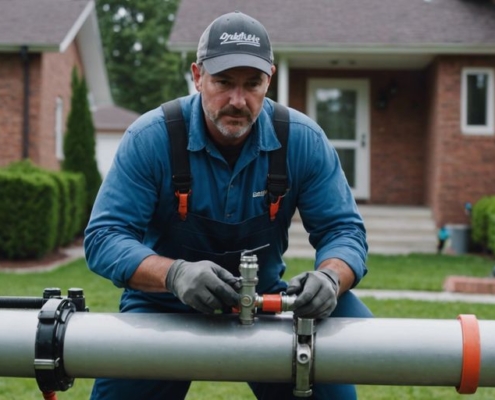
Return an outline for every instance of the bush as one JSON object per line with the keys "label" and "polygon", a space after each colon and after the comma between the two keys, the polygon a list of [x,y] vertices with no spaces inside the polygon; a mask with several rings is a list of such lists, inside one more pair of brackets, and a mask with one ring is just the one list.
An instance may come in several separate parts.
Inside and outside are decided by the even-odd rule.
{"label": "bush", "polygon": [[71,107],[67,122],[67,128],[64,139],[64,153],[65,157],[62,163],[62,170],[69,172],[78,172],[84,174],[86,185],[86,198],[85,223],[88,219],[95,200],[97,193],[102,182],[102,179],[97,167],[95,130],[88,101],[88,95],[86,83],[84,78],[79,79],[76,69],[74,67],[72,75],[72,88]]}
{"label": "bush", "polygon": [[472,239],[474,243],[479,245],[486,250],[488,247],[488,235],[489,223],[491,216],[495,216],[495,196],[485,196],[480,199],[473,207],[472,212]]}
{"label": "bush", "polygon": [[490,214],[488,219],[487,236],[487,247],[494,255],[495,253],[495,214]]}
{"label": "bush", "polygon": [[[56,188],[56,196],[53,207],[57,210],[56,223],[54,234],[54,242],[47,249],[42,252],[37,252],[45,254],[61,246],[69,245],[77,235],[81,234],[84,227],[86,207],[86,198],[85,181],[84,176],[80,173],[58,172],[45,170],[32,164],[30,160],[25,160],[12,163],[3,170],[7,174],[12,174],[13,176],[30,177],[35,180],[39,179],[44,180],[48,179],[52,181]],[[30,212],[25,209],[27,221],[19,224],[22,229],[32,229]],[[15,199],[15,203],[20,203],[24,200],[15,197],[17,194],[5,195],[3,199],[7,202]],[[14,255],[11,251],[3,256],[11,259],[20,258],[28,258],[23,255],[17,255],[17,250]],[[11,206],[1,212],[10,213]],[[25,185],[22,180],[15,180],[18,184]],[[18,218],[23,218],[21,213]],[[38,245],[42,247],[43,243]],[[16,190],[11,190],[12,193]]]}
{"label": "bush", "polygon": [[63,244],[68,244],[76,237],[82,234],[87,221],[86,215],[87,217],[86,183],[84,175],[80,173],[63,172],[64,175],[68,181],[69,187],[69,208],[68,212],[70,219],[70,224],[68,228],[68,242]]}
{"label": "bush", "polygon": [[56,245],[57,231],[59,220],[59,209],[58,205],[59,191],[58,187],[54,180],[46,174],[36,173],[28,174],[17,171],[0,170],[0,177],[0,219],[0,257],[10,259],[40,258],[54,249]]}

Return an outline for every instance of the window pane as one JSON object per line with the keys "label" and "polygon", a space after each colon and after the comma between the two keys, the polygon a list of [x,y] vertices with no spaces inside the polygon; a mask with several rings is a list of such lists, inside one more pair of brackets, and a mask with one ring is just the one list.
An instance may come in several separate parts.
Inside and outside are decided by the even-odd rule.
{"label": "window pane", "polygon": [[488,74],[479,73],[477,74],[471,74],[467,76],[467,125],[480,125],[484,126],[487,125],[487,104],[488,86],[487,88],[488,80]]}
{"label": "window pane", "polygon": [[334,88],[335,89],[318,89],[316,92],[316,102],[317,122],[323,129],[329,139],[355,140],[356,134],[356,105],[357,93],[353,90],[342,90]]}
{"label": "window pane", "polygon": [[351,188],[355,188],[356,181],[355,170],[355,155],[356,153],[354,149],[336,149],[343,169],[348,182]]}

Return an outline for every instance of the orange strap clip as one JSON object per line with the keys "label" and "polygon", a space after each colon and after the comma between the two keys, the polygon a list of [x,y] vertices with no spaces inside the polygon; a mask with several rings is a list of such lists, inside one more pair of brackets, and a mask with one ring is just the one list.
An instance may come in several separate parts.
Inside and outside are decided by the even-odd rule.
{"label": "orange strap clip", "polygon": [[462,367],[460,384],[456,387],[458,394],[471,394],[475,393],[478,387],[481,367],[481,349],[479,325],[475,315],[468,314],[464,315],[460,314],[457,318],[460,322],[461,326],[463,343],[462,356]]}
{"label": "orange strap clip", "polygon": [[271,202],[269,208],[270,220],[273,221],[274,221],[277,213],[279,209],[280,203],[283,196],[278,196],[277,201],[275,202]]}
{"label": "orange strap clip", "polygon": [[47,392],[42,392],[43,398],[45,400],[57,400],[56,392],[54,391],[49,391]]}
{"label": "orange strap clip", "polygon": [[178,212],[181,219],[181,220],[185,220],[187,215],[188,199],[188,197],[190,193],[190,191],[186,193],[181,193],[178,191],[176,191],[175,194],[178,199],[179,199]]}

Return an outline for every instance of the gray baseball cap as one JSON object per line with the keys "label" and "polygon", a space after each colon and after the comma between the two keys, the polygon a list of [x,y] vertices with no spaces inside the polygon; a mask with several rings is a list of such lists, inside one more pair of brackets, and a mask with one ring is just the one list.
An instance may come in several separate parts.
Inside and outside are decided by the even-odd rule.
{"label": "gray baseball cap", "polygon": [[203,65],[208,73],[212,75],[231,68],[240,67],[252,67],[258,69],[271,76],[271,68],[273,64],[273,54],[269,37],[267,31],[259,21],[239,11],[235,11],[221,16],[214,20],[203,33],[199,41],[197,52],[197,63]]}

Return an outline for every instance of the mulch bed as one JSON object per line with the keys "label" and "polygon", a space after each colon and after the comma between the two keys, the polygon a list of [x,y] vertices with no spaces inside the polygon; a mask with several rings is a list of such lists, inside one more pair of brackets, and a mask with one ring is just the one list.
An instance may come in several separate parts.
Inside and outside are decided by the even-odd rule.
{"label": "mulch bed", "polygon": [[[22,269],[47,266],[51,265],[56,262],[62,261],[70,258],[62,249],[58,249],[53,252],[44,256],[40,259],[32,259],[14,260],[0,259],[0,270],[5,269]],[[69,246],[82,246],[83,242],[83,238],[78,238]]]}
{"label": "mulch bed", "polygon": [[60,251],[57,251],[47,255],[40,259],[13,260],[8,260],[0,259],[0,270],[5,269],[20,269],[37,267],[48,266],[55,262],[61,261],[69,257],[66,254]]}

